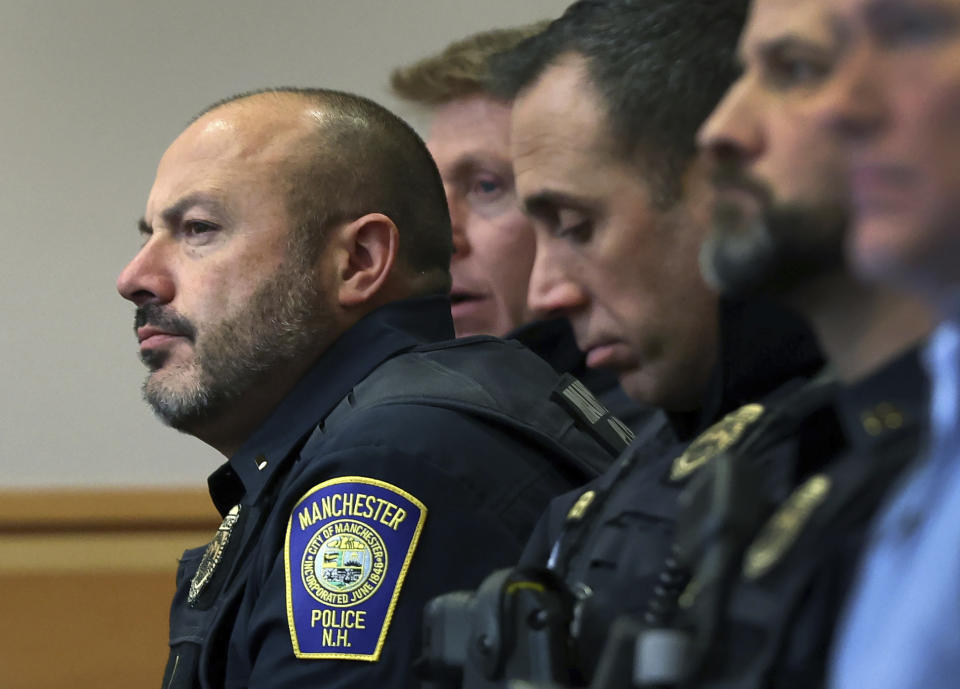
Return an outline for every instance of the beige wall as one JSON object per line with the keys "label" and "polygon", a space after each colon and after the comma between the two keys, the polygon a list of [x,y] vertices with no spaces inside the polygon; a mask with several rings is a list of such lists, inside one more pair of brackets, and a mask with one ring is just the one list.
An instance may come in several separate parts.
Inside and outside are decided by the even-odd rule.
{"label": "beige wall", "polygon": [[142,370],[135,353],[131,309],[114,292],[114,277],[139,245],[135,229],[160,153],[194,112],[216,99],[242,90],[271,85],[322,85],[355,91],[396,107],[386,88],[388,69],[442,47],[448,41],[477,30],[555,16],[567,4],[565,0],[308,0],[270,2],[251,0],[87,0],[7,0],[0,5],[0,232],[0,488],[153,484],[200,485],[220,460],[207,447],[159,426],[138,396]]}

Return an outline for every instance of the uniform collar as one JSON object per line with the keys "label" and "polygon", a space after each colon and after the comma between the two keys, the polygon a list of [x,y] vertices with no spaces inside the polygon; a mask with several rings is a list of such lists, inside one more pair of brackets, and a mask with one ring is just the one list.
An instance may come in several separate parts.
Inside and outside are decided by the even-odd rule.
{"label": "uniform collar", "polygon": [[218,510],[223,514],[240,501],[255,502],[274,475],[292,454],[294,449],[352,388],[384,361],[396,354],[421,344],[453,338],[453,328],[448,297],[433,296],[404,300],[383,306],[367,315],[335,341],[237,452],[208,479],[211,495]]}
{"label": "uniform collar", "polygon": [[[559,374],[568,373],[579,379],[590,390],[596,394],[606,395],[619,387],[618,376],[609,369],[587,367],[584,353],[578,348],[573,330],[568,319],[561,317],[537,320],[519,327],[506,336],[507,339],[516,339],[552,366]],[[622,392],[614,397],[625,400],[623,409],[611,411],[618,413],[636,408],[636,403]],[[608,402],[610,398],[604,397],[604,402]]]}
{"label": "uniform collar", "polygon": [[892,433],[905,429],[916,428],[925,423],[928,405],[929,385],[927,376],[921,364],[919,347],[913,347],[868,377],[853,384],[840,387],[837,396],[836,407],[848,442],[854,447],[868,450],[877,444],[886,442]]}
{"label": "uniform collar", "polygon": [[701,408],[693,413],[667,415],[677,435],[682,440],[694,437],[728,413],[746,404],[758,401],[792,379],[813,377],[823,366],[824,360],[813,332],[804,321],[787,309],[767,300],[757,298],[746,300],[721,299],[719,309],[719,346],[717,360]]}
{"label": "uniform collar", "polygon": [[960,321],[954,319],[942,322],[932,335],[925,352],[925,366],[932,382],[931,419],[933,439],[938,443],[943,443],[955,431],[960,412],[960,376],[957,365],[960,360]]}
{"label": "uniform collar", "polygon": [[552,318],[532,321],[517,328],[507,335],[506,339],[516,339],[553,366],[558,373],[569,373],[581,379],[586,370],[584,354],[578,349],[571,326],[566,318]]}

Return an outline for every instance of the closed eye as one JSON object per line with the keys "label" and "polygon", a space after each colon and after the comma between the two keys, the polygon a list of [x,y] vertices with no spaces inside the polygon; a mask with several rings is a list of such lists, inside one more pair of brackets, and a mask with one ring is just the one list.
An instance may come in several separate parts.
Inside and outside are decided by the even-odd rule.
{"label": "closed eye", "polygon": [[591,219],[582,212],[563,208],[558,210],[556,218],[556,223],[553,234],[558,237],[576,243],[583,243],[589,241],[592,235],[593,227],[593,223]]}
{"label": "closed eye", "polygon": [[568,194],[546,190],[531,195],[524,200],[524,207],[528,215],[547,229],[551,235],[575,243],[585,243],[592,238],[596,220],[603,217],[595,204],[574,197]]}

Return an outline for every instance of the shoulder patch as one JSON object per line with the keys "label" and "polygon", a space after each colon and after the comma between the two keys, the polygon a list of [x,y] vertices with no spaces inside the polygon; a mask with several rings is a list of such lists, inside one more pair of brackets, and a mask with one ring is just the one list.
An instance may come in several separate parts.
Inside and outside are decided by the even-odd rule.
{"label": "shoulder patch", "polygon": [[830,491],[831,481],[829,477],[819,473],[805,481],[782,505],[772,516],[762,528],[757,537],[746,552],[743,565],[743,576],[751,580],[758,579],[771,570],[791,546],[811,515],[825,499]]}
{"label": "shoulder patch", "polygon": [[423,503],[396,486],[371,478],[351,476],[333,479],[319,484],[306,493],[293,508],[286,535],[285,548],[286,606],[291,640],[296,657],[306,659],[346,659],[372,661],[378,660],[402,585],[422,530],[427,511]]}
{"label": "shoulder patch", "polygon": [[681,455],[674,460],[669,477],[671,481],[680,481],[685,479],[716,456],[730,447],[740,439],[746,429],[761,417],[765,410],[761,404],[748,404],[728,414],[696,438]]}

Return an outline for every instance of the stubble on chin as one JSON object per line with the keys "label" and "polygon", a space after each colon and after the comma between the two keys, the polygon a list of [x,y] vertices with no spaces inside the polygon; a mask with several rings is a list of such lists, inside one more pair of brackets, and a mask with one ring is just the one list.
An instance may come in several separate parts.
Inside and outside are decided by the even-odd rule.
{"label": "stubble on chin", "polygon": [[304,268],[287,264],[264,281],[240,310],[221,321],[198,326],[196,337],[192,341],[192,356],[183,362],[158,359],[160,367],[148,376],[143,387],[144,397],[162,421],[173,428],[191,433],[222,418],[256,386],[269,385],[271,376],[294,361],[305,361],[323,348],[333,336],[335,327],[334,316],[319,289],[319,285]]}
{"label": "stubble on chin", "polygon": [[166,364],[153,368],[144,381],[142,388],[143,397],[160,420],[167,425],[180,430],[188,430],[207,413],[210,401],[209,390],[202,380],[203,374],[202,368],[194,361],[187,363],[169,363],[169,356]]}

